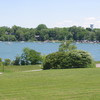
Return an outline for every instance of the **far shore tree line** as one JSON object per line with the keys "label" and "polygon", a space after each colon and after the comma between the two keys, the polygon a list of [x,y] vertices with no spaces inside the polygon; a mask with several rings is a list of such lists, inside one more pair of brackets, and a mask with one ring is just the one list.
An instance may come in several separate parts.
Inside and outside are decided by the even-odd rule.
{"label": "far shore tree line", "polygon": [[10,59],[5,59],[3,62],[1,57],[0,59],[0,66],[15,65],[29,65],[42,64],[43,66],[44,71],[46,69],[59,69],[74,68],[90,68],[95,67],[95,63],[93,59],[89,53],[85,51],[81,50],[77,50],[77,48],[73,43],[73,41],[69,40],[62,42],[60,46],[59,45],[59,50],[57,52],[46,55],[40,55],[42,54],[34,50],[29,48],[25,48],[24,47],[23,52],[20,56],[16,56],[15,60],[11,61]]}
{"label": "far shore tree line", "polygon": [[50,41],[54,40],[57,41],[55,40],[61,41],[65,39],[66,36],[66,40],[82,41],[95,41],[100,42],[100,29],[98,28],[91,29],[91,28],[76,27],[76,26],[69,27],[57,28],[59,27],[52,28],[48,28],[45,24],[41,24],[39,25],[35,28],[25,28],[18,26],[15,25],[10,28],[5,26],[1,27],[0,28],[0,41]]}

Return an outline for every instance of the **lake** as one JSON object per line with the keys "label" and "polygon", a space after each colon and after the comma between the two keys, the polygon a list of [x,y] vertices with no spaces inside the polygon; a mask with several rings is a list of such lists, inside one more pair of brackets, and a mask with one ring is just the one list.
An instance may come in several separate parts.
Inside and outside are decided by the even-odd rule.
{"label": "lake", "polygon": [[[50,53],[58,51],[58,50],[60,43],[43,42],[9,42],[11,43],[7,42],[0,42],[0,58],[4,58],[2,59],[8,58],[12,60],[14,60],[16,56],[16,55],[20,55],[21,54],[24,47],[28,47],[35,50],[39,52],[41,52],[41,54],[50,54]],[[74,45],[76,45],[78,49],[87,51],[92,55],[95,60],[96,61],[100,61],[100,43],[77,43]]]}

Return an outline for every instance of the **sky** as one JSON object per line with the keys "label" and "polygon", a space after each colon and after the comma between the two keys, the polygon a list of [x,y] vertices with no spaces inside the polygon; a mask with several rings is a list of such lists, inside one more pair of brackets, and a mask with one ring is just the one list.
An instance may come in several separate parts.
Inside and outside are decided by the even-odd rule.
{"label": "sky", "polygon": [[94,24],[94,28],[100,28],[100,0],[0,0],[0,27],[2,26],[6,26],[11,27],[14,25],[20,26],[23,27],[31,28],[35,28],[40,24],[45,24],[48,28],[61,27],[65,27],[78,26],[85,27],[85,28],[90,26],[90,24]]}

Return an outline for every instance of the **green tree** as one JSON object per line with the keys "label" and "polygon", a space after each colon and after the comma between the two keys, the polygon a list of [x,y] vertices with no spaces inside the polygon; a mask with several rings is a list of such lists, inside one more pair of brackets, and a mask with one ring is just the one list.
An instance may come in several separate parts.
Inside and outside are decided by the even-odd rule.
{"label": "green tree", "polygon": [[14,61],[13,62],[14,65],[20,65],[21,63],[21,57],[17,55]]}
{"label": "green tree", "polygon": [[36,30],[40,30],[39,31],[43,29],[47,29],[47,26],[44,24],[39,24],[36,29]]}
{"label": "green tree", "polygon": [[100,29],[96,29],[94,30],[95,32],[96,40],[100,42]]}
{"label": "green tree", "polygon": [[60,40],[60,41],[64,39],[65,35],[66,37],[66,39],[69,40],[75,40],[75,41],[79,40],[79,41],[83,40],[96,41],[100,41],[100,30],[99,28],[97,29],[86,28],[86,29],[82,27],[78,27],[74,26],[70,27],[66,28],[68,27],[60,28],[57,27],[53,28],[46,28],[48,27],[44,24],[40,24],[35,28],[25,28],[18,26],[15,25],[11,28],[5,26],[1,27],[0,28],[0,41],[7,41],[8,38],[7,37],[9,36],[11,41],[32,41],[36,40],[38,41],[53,40]]}
{"label": "green tree", "polygon": [[73,50],[77,48],[73,43],[71,40],[67,40],[69,41],[62,42],[60,46],[59,47],[59,51],[65,52]]}
{"label": "green tree", "polygon": [[9,65],[11,64],[11,60],[9,59],[4,59],[4,65],[8,66]]}
{"label": "green tree", "polygon": [[41,62],[42,59],[40,53],[34,50],[28,48],[24,48],[23,51],[22,55],[21,56],[21,63],[22,65],[26,65],[33,64],[31,65],[36,64],[37,64]]}

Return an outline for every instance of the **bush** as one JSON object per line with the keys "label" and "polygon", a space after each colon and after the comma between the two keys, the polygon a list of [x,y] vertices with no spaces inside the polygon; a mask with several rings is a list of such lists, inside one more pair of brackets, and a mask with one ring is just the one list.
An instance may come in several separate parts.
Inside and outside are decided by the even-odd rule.
{"label": "bush", "polygon": [[13,60],[13,65],[20,65],[21,61],[20,63],[21,57],[17,55],[14,61]]}
{"label": "bush", "polygon": [[65,60],[63,59],[67,57],[67,53],[63,52],[57,52],[55,53],[54,53],[47,55],[43,64],[43,69],[59,69],[64,67],[65,63],[63,63],[67,61],[63,61]]}
{"label": "bush", "polygon": [[11,64],[11,60],[9,59],[5,59],[4,61],[4,65],[8,66],[9,65]]}
{"label": "bush", "polygon": [[73,51],[65,52],[58,52],[47,55],[45,60],[43,64],[43,69],[57,69],[72,68],[84,68],[91,67],[95,67],[95,64],[91,56],[88,52],[80,50],[71,50]]}
{"label": "bush", "polygon": [[93,59],[89,53],[85,51],[81,50],[75,50],[68,52],[68,56],[67,54],[68,57],[66,58],[69,66],[72,68],[82,68],[95,67],[95,63]]}

